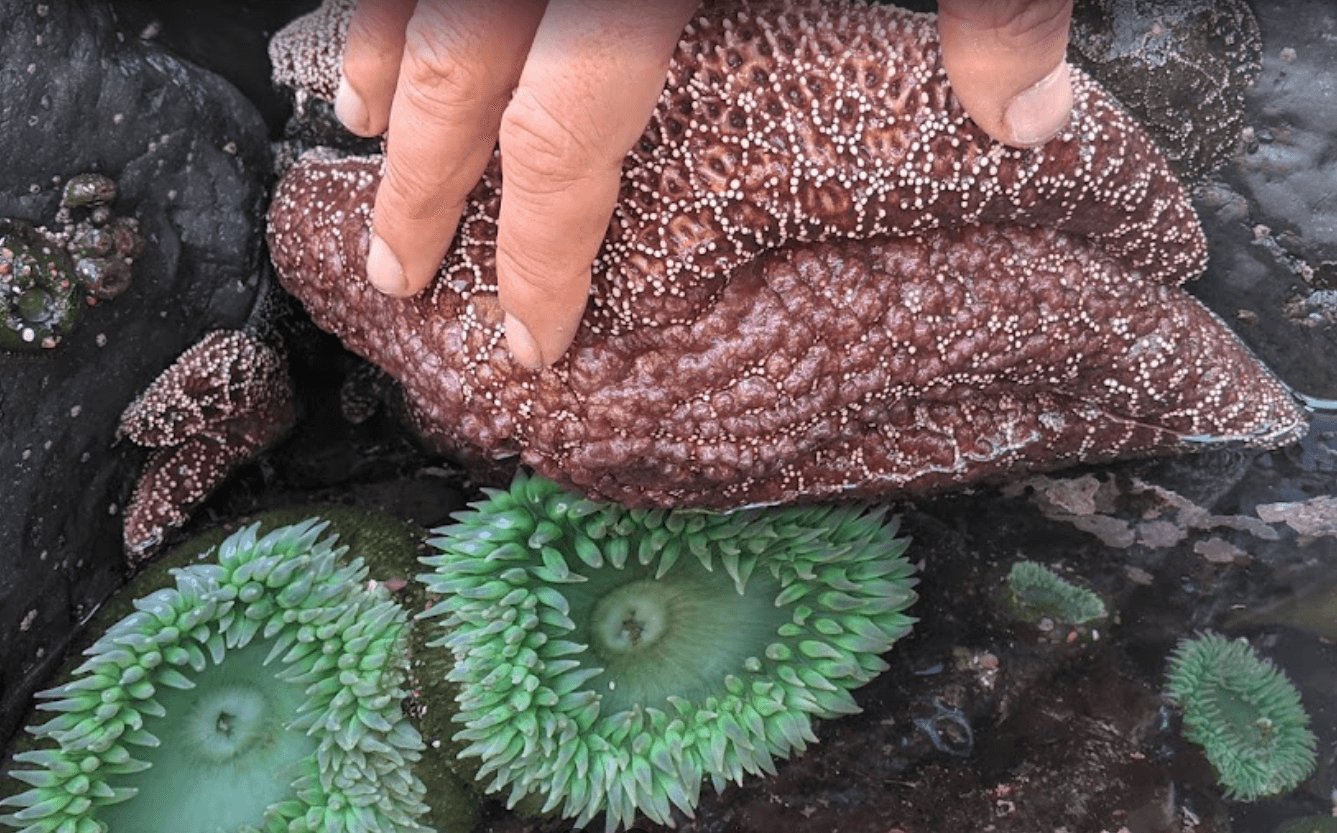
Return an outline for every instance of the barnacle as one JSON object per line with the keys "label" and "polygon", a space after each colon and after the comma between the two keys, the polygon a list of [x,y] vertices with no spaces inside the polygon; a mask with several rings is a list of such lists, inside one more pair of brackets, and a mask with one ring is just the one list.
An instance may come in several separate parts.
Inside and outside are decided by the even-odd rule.
{"label": "barnacle", "polygon": [[1008,575],[1011,602],[1024,619],[1048,617],[1056,621],[1074,625],[1079,625],[1107,616],[1106,607],[1100,597],[1091,591],[1068,582],[1050,569],[1036,562],[1020,561],[1013,564]]}
{"label": "barnacle", "polygon": [[1291,789],[1310,774],[1316,764],[1316,742],[1297,690],[1288,678],[1269,661],[1259,656],[1245,640],[1230,640],[1216,633],[1207,633],[1181,641],[1169,661],[1167,690],[1170,698],[1184,708],[1184,732],[1187,738],[1202,746],[1229,798],[1249,801]]}
{"label": "barnacle", "polygon": [[411,766],[420,756],[421,738],[400,710],[406,667],[407,613],[380,587],[365,582],[367,569],[359,557],[343,563],[334,535],[320,538],[326,524],[313,519],[257,537],[257,523],[225,539],[214,557],[172,571],[174,583],[133,601],[136,610],[115,623],[85,652],[89,658],[72,672],[72,680],[39,695],[47,701],[38,707],[60,715],[31,729],[38,746],[14,756],[29,767],[10,773],[32,787],[1,802],[17,809],[0,820],[27,833],[96,833],[114,830],[328,832],[427,831],[420,823],[424,788]]}
{"label": "barnacle", "polygon": [[607,830],[632,824],[638,812],[659,823],[670,822],[674,806],[690,817],[707,776],[718,790],[747,773],[775,773],[774,761],[815,742],[810,720],[859,711],[849,692],[887,667],[879,656],[910,629],[913,620],[902,612],[914,601],[912,568],[902,556],[907,545],[881,508],[853,505],[740,510],[729,514],[703,510],[636,510],[586,499],[545,479],[519,474],[508,491],[492,491],[431,541],[441,552],[422,560],[435,570],[420,577],[442,599],[425,613],[442,619],[444,634],[431,645],[448,647],[456,659],[449,677],[460,684],[457,739],[470,743],[461,754],[482,759],[478,776],[492,792],[510,786],[510,805],[531,794],[545,798],[541,812],[558,810],[581,826],[603,810]]}

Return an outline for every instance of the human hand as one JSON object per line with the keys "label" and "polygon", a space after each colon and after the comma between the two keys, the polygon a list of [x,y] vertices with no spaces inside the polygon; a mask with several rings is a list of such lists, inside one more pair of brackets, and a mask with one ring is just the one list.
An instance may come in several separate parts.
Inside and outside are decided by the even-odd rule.
{"label": "human hand", "polygon": [[336,112],[347,128],[363,136],[387,133],[386,168],[375,200],[373,234],[366,265],[369,282],[388,295],[410,296],[430,283],[454,235],[467,196],[500,144],[504,182],[497,235],[497,278],[508,346],[516,362],[534,368],[556,362],[572,341],[586,304],[592,263],[605,234],[618,193],[622,160],[642,133],[662,90],[673,49],[698,0],[509,0],[502,3],[453,0],[360,0],[350,23]]}
{"label": "human hand", "polygon": [[[574,337],[589,293],[590,271],[616,201],[622,159],[643,130],[658,99],[675,41],[696,7],[696,0],[564,0],[491,3],[444,0],[360,0],[350,24],[336,111],[350,131],[368,136],[388,132],[386,171],[377,194],[367,269],[369,282],[387,294],[411,296],[430,282],[455,232],[466,197],[500,143],[504,178],[497,242],[497,278],[508,346],[517,362],[533,368],[556,362]],[[991,136],[1018,147],[1040,144],[1066,125],[1072,100],[1065,54],[1072,0],[940,0],[939,26],[948,76],[968,113]]]}
{"label": "human hand", "polygon": [[1013,146],[1028,147],[1042,144],[1067,125],[1072,104],[1070,73],[1065,57],[1074,0],[938,0],[938,26],[943,52],[943,64],[955,95],[978,126],[995,139]]}

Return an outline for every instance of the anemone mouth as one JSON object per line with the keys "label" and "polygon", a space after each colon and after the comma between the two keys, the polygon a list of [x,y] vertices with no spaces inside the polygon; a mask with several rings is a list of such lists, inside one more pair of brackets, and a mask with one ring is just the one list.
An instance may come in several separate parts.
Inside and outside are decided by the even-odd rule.
{"label": "anemone mouth", "polygon": [[699,560],[689,558],[657,578],[649,565],[631,564],[620,570],[608,566],[587,572],[588,582],[568,587],[565,592],[574,626],[567,638],[589,647],[589,667],[602,669],[587,682],[589,690],[600,692],[600,712],[611,715],[636,706],[670,709],[672,697],[696,701],[724,692],[723,681],[728,674],[741,672],[749,659],[772,640],[778,628],[790,620],[791,614],[773,604],[781,586],[768,575],[753,575],[744,593],[705,568]]}
{"label": "anemone mouth", "polygon": [[[282,714],[295,712],[300,703],[297,697],[289,710],[280,706],[264,687],[252,681],[241,680],[215,688],[196,700],[185,720],[177,742],[187,749],[190,757],[216,769],[248,754],[275,747],[283,731]],[[307,744],[310,752],[314,750],[314,744]],[[299,759],[305,755],[299,754],[294,757]],[[279,766],[280,774],[285,767]]]}
{"label": "anemone mouth", "polygon": [[1184,735],[1203,748],[1229,798],[1249,801],[1290,790],[1307,777],[1316,765],[1316,738],[1309,728],[1309,719],[1295,686],[1273,663],[1259,656],[1245,640],[1232,640],[1212,632],[1182,641],[1170,658],[1167,685],[1169,697],[1184,708]]}
{"label": "anemone mouth", "polygon": [[[192,689],[164,688],[156,697],[166,714],[145,717],[143,729],[161,741],[157,746],[141,748],[136,758],[147,767],[142,771],[117,778],[114,786],[136,790],[135,799],[103,808],[96,816],[113,831],[130,830],[194,831],[239,830],[246,826],[263,829],[266,810],[295,795],[293,784],[303,773],[303,763],[319,749],[316,739],[304,733],[287,731],[287,725],[302,711],[305,687],[285,680],[280,666],[263,662],[273,648],[273,640],[257,640],[229,652],[221,661],[190,677]],[[143,826],[147,818],[154,826]]]}
{"label": "anemone mouth", "polygon": [[912,569],[902,555],[907,545],[881,510],[855,505],[715,512],[696,510],[636,510],[590,501],[543,478],[519,474],[508,491],[493,491],[431,541],[441,553],[422,560],[435,571],[420,577],[442,599],[423,615],[443,617],[441,637],[431,644],[449,648],[457,660],[448,678],[460,684],[457,739],[470,743],[461,754],[480,757],[479,781],[492,777],[488,792],[510,786],[510,804],[531,793],[547,797],[543,812],[559,808],[580,827],[602,811],[608,831],[633,824],[637,811],[659,823],[670,823],[674,807],[691,816],[706,776],[717,789],[747,773],[775,773],[774,761],[815,742],[810,719],[859,711],[849,692],[887,667],[880,657],[914,622],[902,612],[914,601]]}
{"label": "anemone mouth", "polygon": [[119,831],[178,833],[340,831],[427,831],[416,820],[424,812],[422,783],[411,772],[423,743],[399,709],[406,669],[407,613],[381,587],[368,587],[361,558],[343,564],[333,536],[319,539],[325,525],[314,519],[256,538],[256,524],[224,540],[214,560],[172,571],[175,584],[134,601],[136,611],[112,625],[90,648],[69,682],[38,695],[48,700],[37,708],[62,714],[30,730],[45,746],[14,757],[33,768],[10,773],[34,788],[2,802],[20,809],[0,819],[29,833]]}

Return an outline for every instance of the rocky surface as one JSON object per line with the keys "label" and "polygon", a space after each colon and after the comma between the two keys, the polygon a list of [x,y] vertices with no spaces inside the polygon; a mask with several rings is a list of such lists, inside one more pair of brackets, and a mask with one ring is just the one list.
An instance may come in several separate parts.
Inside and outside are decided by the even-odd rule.
{"label": "rocky surface", "polygon": [[1084,0],[1075,4],[1069,60],[1097,73],[1111,93],[1126,106],[1152,135],[1179,175],[1194,183],[1213,172],[1240,149],[1245,117],[1243,101],[1260,68],[1261,39],[1255,18],[1245,0],[1169,0],[1152,4],[1138,0]]}
{"label": "rocky surface", "polygon": [[6,735],[14,728],[31,692],[84,617],[124,580],[119,511],[127,501],[144,452],[113,442],[120,412],[173,358],[209,329],[245,322],[259,287],[259,224],[270,164],[264,124],[252,105],[229,84],[128,31],[107,4],[14,2],[0,5],[0,158],[0,215],[40,226],[54,224],[65,184],[78,174],[99,173],[115,181],[118,192],[111,210],[136,221],[147,246],[135,262],[128,290],[93,305],[80,295],[81,319],[57,347],[32,353],[0,353],[0,490],[6,508],[0,522],[0,732]]}

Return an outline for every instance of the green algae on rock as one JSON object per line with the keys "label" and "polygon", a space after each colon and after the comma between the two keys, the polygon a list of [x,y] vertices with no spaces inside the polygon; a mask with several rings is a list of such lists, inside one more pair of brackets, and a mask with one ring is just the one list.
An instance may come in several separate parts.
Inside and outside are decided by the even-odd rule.
{"label": "green algae on rock", "polygon": [[1337,833],[1337,817],[1329,815],[1317,815],[1288,820],[1276,829],[1273,833]]}
{"label": "green algae on rock", "polygon": [[398,706],[405,695],[407,614],[382,587],[365,585],[367,569],[359,558],[343,564],[344,551],[316,518],[257,537],[255,524],[225,539],[215,556],[173,571],[174,584],[134,600],[135,611],[116,622],[85,652],[89,657],[65,683],[40,695],[58,716],[29,730],[39,742],[14,758],[29,767],[10,774],[33,787],[0,803],[17,809],[0,820],[27,833],[168,829],[175,831],[400,831],[420,833],[424,789],[410,765],[419,759],[422,741]]}
{"label": "green algae on rock", "polygon": [[1167,686],[1169,697],[1183,708],[1185,737],[1200,745],[1216,771],[1227,798],[1249,801],[1290,790],[1307,777],[1316,764],[1316,740],[1296,687],[1274,664],[1258,655],[1245,639],[1231,640],[1216,633],[1207,633],[1181,641],[1170,659]]}
{"label": "green algae on rock", "polygon": [[755,509],[726,513],[704,510],[636,510],[586,499],[545,479],[520,473],[508,491],[492,491],[431,541],[441,553],[422,560],[435,570],[420,577],[442,599],[425,614],[443,619],[442,637],[430,644],[447,647],[457,660],[449,676],[460,684],[457,738],[471,743],[462,754],[481,758],[480,778],[491,792],[509,786],[511,806],[529,794],[545,798],[542,812],[558,810],[581,826],[602,811],[609,831],[633,823],[638,812],[659,823],[670,822],[675,808],[691,816],[705,777],[718,789],[748,773],[774,773],[774,761],[815,742],[811,719],[860,711],[849,693],[887,667],[879,656],[912,627],[904,611],[914,600],[912,569],[884,509],[858,505]]}

